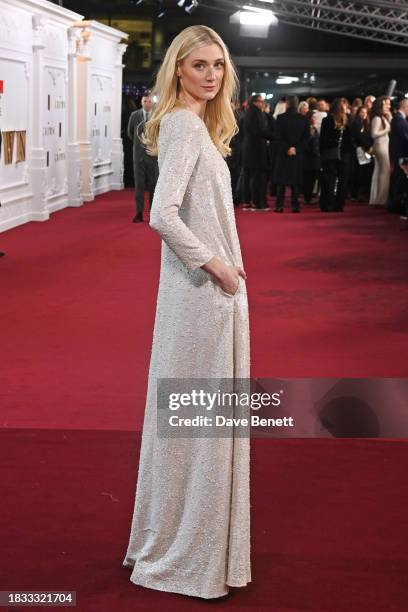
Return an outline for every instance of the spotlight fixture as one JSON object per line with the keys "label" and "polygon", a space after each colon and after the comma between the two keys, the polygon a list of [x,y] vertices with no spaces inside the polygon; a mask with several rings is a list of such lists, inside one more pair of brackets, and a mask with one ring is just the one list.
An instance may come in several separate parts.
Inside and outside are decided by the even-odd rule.
{"label": "spotlight fixture", "polygon": [[162,0],[159,0],[157,3],[157,18],[161,18],[162,17],[165,15],[165,11],[164,6]]}
{"label": "spotlight fixture", "polygon": [[199,3],[198,0],[191,0],[191,2],[189,5],[185,6],[185,10],[188,14],[192,14],[197,8]]}
{"label": "spotlight fixture", "polygon": [[229,19],[230,23],[239,24],[239,32],[241,36],[248,36],[258,38],[267,38],[268,36],[269,26],[278,26],[278,19],[274,13],[271,10],[244,4],[241,9],[232,14]]}
{"label": "spotlight fixture", "polygon": [[278,21],[275,15],[271,10],[255,7],[251,5],[243,5],[239,17],[240,23],[252,25],[263,25],[266,23],[269,25],[276,25]]}
{"label": "spotlight fixture", "polygon": [[185,2],[185,0],[178,0],[177,4],[179,7],[183,7],[183,6]]}

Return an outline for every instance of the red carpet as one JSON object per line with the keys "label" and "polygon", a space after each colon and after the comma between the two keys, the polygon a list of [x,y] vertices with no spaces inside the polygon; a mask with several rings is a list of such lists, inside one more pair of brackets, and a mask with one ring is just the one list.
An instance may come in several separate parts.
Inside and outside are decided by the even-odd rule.
{"label": "red carpet", "polygon": [[[406,519],[408,448],[406,442],[369,440],[254,440],[252,445],[253,581],[246,589],[235,589],[229,602],[206,602],[136,587],[129,582],[129,570],[120,566],[128,536],[137,467],[139,431],[142,423],[158,277],[160,241],[147,224],[133,224],[133,192],[107,194],[79,209],[67,209],[54,214],[49,222],[28,224],[1,234],[0,249],[8,254],[0,260],[2,353],[1,420],[3,524],[0,589],[76,589],[80,611],[182,609],[217,605],[224,609],[290,611],[348,611],[405,610],[407,601],[408,535]],[[360,205],[347,208],[345,214],[322,214],[314,207],[299,214],[236,212],[246,272],[251,321],[252,375],[262,377],[406,377],[408,357],[406,287],[408,264],[408,232],[400,232],[400,218]]]}

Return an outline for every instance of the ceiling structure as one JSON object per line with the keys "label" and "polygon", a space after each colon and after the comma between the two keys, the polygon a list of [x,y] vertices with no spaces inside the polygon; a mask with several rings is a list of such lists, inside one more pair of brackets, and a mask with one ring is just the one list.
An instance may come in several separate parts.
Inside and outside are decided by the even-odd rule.
{"label": "ceiling structure", "polygon": [[235,2],[231,0],[207,0],[201,4],[226,11],[237,10],[249,5],[259,9],[270,9],[280,22],[296,26],[368,40],[408,47],[408,4],[406,0],[368,0],[364,1],[342,0],[258,0],[250,2]]}
{"label": "ceiling structure", "polygon": [[[194,0],[185,0],[184,5],[178,0],[115,0],[63,0],[65,6],[84,14],[86,18],[99,20],[129,33],[128,48],[124,58],[125,67],[124,80],[129,88],[150,86],[165,49],[177,33],[189,25],[204,24],[214,28],[227,44],[239,73],[243,96],[250,95],[253,91],[268,92],[275,100],[282,95],[295,92],[302,96],[316,94],[330,98],[341,93],[350,97],[371,93],[378,95],[385,93],[391,79],[397,80],[396,95],[401,96],[408,92],[407,52],[408,44],[408,0],[374,0],[362,2],[351,0],[199,0],[193,12],[184,11]],[[271,10],[279,20],[278,27],[270,26],[266,38],[240,34],[240,25],[230,18],[245,6],[254,9]],[[161,48],[155,47],[154,40],[158,31],[163,42]],[[159,18],[159,10],[164,12]]]}

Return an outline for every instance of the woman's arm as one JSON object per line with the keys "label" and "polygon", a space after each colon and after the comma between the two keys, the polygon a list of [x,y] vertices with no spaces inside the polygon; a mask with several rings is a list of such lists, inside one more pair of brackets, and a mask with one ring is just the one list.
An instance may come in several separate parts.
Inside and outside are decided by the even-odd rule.
{"label": "woman's arm", "polygon": [[179,209],[183,201],[187,187],[200,153],[204,126],[200,124],[200,119],[191,116],[191,111],[176,111],[173,117],[167,117],[167,123],[161,127],[165,132],[161,141],[161,165],[152,203],[149,226],[156,230],[165,242],[170,247],[189,270],[193,270],[204,265],[213,258],[213,254],[209,248],[199,240],[197,236],[188,228],[179,215]]}
{"label": "woman's arm", "polygon": [[385,128],[381,129],[382,122],[380,117],[377,116],[372,119],[371,128],[371,135],[373,139],[376,139],[390,132],[390,125],[385,119]]}

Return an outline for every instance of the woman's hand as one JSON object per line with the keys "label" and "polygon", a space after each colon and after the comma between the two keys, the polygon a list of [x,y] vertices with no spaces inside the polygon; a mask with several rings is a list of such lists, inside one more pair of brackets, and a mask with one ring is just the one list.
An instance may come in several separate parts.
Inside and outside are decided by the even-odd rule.
{"label": "woman's hand", "polygon": [[239,276],[245,279],[247,278],[246,272],[239,266],[228,265],[215,256],[201,268],[213,275],[222,290],[229,294],[234,295],[238,289],[239,283]]}
{"label": "woman's hand", "polygon": [[239,285],[239,276],[242,276],[242,278],[246,279],[246,275],[245,271],[241,268],[237,266],[227,266],[226,264],[224,272],[222,276],[218,281],[221,288],[227,293],[233,295],[237,292]]}

